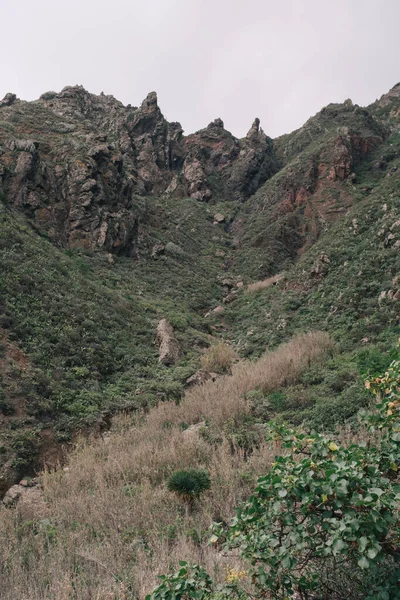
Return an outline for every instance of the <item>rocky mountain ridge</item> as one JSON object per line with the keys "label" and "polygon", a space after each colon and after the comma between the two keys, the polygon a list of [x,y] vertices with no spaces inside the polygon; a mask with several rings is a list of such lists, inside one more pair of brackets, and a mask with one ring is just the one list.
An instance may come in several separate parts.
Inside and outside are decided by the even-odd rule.
{"label": "rocky mountain ridge", "polygon": [[138,231],[138,216],[135,210],[135,195],[189,197],[202,201],[230,198],[242,202],[279,168],[272,142],[259,127],[259,119],[255,120],[245,139],[238,140],[224,129],[223,122],[218,118],[205,129],[185,137],[180,123],[169,123],[162,114],[154,92],[150,93],[139,108],[124,106],[111,96],[90,94],[80,86],[64,88],[60,94],[49,92],[42,95],[38,101],[26,103],[9,93],[0,104],[0,188],[14,207],[24,210],[40,230],[45,232],[58,245],[72,247],[103,247],[111,252],[134,254]]}
{"label": "rocky mountain ridge", "polygon": [[[0,103],[0,192],[12,206],[24,211],[38,230],[47,235],[56,245],[72,248],[100,248],[133,256],[137,253],[143,226],[137,206],[137,196],[183,198],[188,197],[204,202],[232,202],[238,205],[234,212],[242,212],[244,216],[233,225],[237,242],[250,247],[265,247],[265,239],[280,237],[284,255],[292,259],[310,239],[314,241],[329,222],[336,219],[351,203],[351,185],[355,180],[354,169],[387,138],[398,122],[398,85],[366,110],[349,101],[325,107],[299,130],[273,141],[261,130],[259,119],[255,119],[246,137],[239,140],[226,130],[221,119],[217,119],[198,132],[185,136],[180,123],[169,123],[159,109],[156,92],[151,92],[139,107],[125,106],[112,96],[90,94],[82,86],[66,87],[60,93],[46,92],[35,102],[25,102],[8,93]],[[274,216],[254,229],[246,215],[264,214],[267,206]],[[276,230],[271,236],[270,225]],[[249,230],[252,240],[247,240]]]}

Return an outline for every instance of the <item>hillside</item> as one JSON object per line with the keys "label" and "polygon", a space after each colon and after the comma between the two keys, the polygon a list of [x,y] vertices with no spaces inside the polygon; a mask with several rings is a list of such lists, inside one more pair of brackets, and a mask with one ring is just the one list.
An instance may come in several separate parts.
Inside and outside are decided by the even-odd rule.
{"label": "hillside", "polygon": [[[125,106],[111,96],[96,96],[77,86],[44,94],[36,102],[24,102],[9,93],[0,104],[0,496],[23,477],[30,479],[40,468],[69,463],[69,470],[45,475],[42,482],[48,507],[24,514],[0,507],[5,516],[0,535],[8,540],[0,556],[5,565],[3,598],[140,598],[154,586],[154,572],[164,572],[186,554],[195,561],[224,568],[204,544],[207,528],[213,520],[228,521],[236,505],[249,496],[257,478],[274,459],[263,433],[271,419],[350,437],[359,411],[372,401],[363,383],[366,376],[380,374],[390,363],[399,334],[400,268],[400,83],[369,107],[361,108],[349,101],[327,106],[295,132],[272,141],[255,119],[245,139],[238,140],[227,131],[219,118],[197,133],[185,136],[179,123],[167,122],[152,92],[139,107]],[[181,505],[168,492],[164,483],[175,468],[209,468],[214,484],[198,516],[185,518]],[[156,324],[167,318],[179,343],[180,359],[168,365],[159,360]],[[68,454],[82,436],[92,442]],[[33,575],[34,566],[25,553],[35,555],[37,574]]]}

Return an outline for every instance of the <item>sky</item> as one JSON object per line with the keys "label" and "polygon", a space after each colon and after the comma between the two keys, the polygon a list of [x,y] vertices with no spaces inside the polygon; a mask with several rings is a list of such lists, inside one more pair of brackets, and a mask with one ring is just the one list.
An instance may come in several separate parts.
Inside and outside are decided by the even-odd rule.
{"label": "sky", "polygon": [[0,98],[10,91],[26,101],[36,99],[45,91],[59,91],[67,85],[82,85],[90,92],[111,94],[126,104],[139,105],[150,91],[157,91],[160,109],[169,121],[179,121],[187,134],[200,129],[218,117],[222,118],[226,128],[239,138],[245,135],[255,117],[260,118],[264,130],[271,138],[294,130],[329,102],[341,102],[348,98],[361,105],[368,105],[400,81],[400,0],[59,0],[0,0]]}

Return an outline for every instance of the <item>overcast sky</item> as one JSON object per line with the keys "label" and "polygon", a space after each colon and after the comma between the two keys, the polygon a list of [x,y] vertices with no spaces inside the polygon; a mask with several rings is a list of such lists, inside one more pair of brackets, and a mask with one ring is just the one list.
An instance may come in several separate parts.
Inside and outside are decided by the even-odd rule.
{"label": "overcast sky", "polygon": [[255,117],[259,117],[266,133],[273,137],[294,130],[327,103],[350,98],[361,106],[372,102],[400,80],[400,0],[17,0],[0,0],[0,96],[14,91],[20,98],[30,100],[49,90],[60,91],[64,86],[80,84],[93,93],[111,94],[126,104],[138,105],[150,90],[157,91],[161,109],[168,120],[181,122],[186,133],[200,129],[217,117],[222,117],[226,127],[239,137],[245,135]]}

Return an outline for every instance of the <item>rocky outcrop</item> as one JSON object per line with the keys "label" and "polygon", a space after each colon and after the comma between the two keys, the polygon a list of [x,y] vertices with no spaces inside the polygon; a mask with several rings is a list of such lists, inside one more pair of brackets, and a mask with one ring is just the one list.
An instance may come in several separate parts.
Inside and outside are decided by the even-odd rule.
{"label": "rocky outcrop", "polygon": [[204,129],[187,137],[185,141],[186,156],[183,172],[183,181],[190,196],[205,201],[211,198],[235,200],[242,202],[257,190],[259,186],[263,183],[277,171],[278,165],[272,140],[265,135],[259,125],[259,119],[255,120],[246,137],[240,141],[224,129],[224,125],[221,119],[216,119]]}
{"label": "rocky outcrop", "polygon": [[[388,135],[388,127],[377,117],[375,112],[361,108],[348,101],[342,104],[331,104],[324,108],[301,128],[274,141],[277,155],[282,164],[280,171],[258,188],[248,201],[240,216],[233,221],[231,228],[236,246],[254,256],[254,262],[259,261],[251,275],[256,279],[262,279],[286,264],[292,262],[311,245],[342,215],[350,208],[354,201],[353,187],[356,182],[356,173],[358,165],[380,146]],[[250,138],[256,135],[257,122],[249,133]],[[264,261],[259,260],[260,251],[264,251]],[[242,269],[240,257],[237,261],[237,268]]]}
{"label": "rocky outcrop", "polygon": [[24,520],[39,519],[43,519],[47,513],[47,507],[42,487],[37,479],[28,480],[27,479],[19,481],[21,483],[11,486],[3,497],[3,505],[8,508],[18,507],[18,510],[21,516]]}
{"label": "rocky outcrop", "polygon": [[243,201],[277,170],[277,164],[272,141],[263,134],[257,119],[245,139],[239,140],[226,131],[221,120],[217,119],[205,129],[185,137],[180,123],[168,123],[159,108],[156,92],[151,92],[139,107],[125,106],[111,95],[89,93],[81,86],[65,87],[60,93],[47,92],[34,102],[22,102],[9,93],[0,103],[0,194],[12,205],[25,212],[39,230],[45,233],[55,244],[75,248],[103,248],[109,252],[132,255],[136,254],[140,216],[137,207],[137,195],[189,197],[202,201],[213,199]]}
{"label": "rocky outcrop", "polygon": [[173,328],[167,319],[163,319],[158,323],[157,330],[156,342],[159,348],[159,361],[168,366],[177,363],[180,357],[180,347],[175,335]]}

